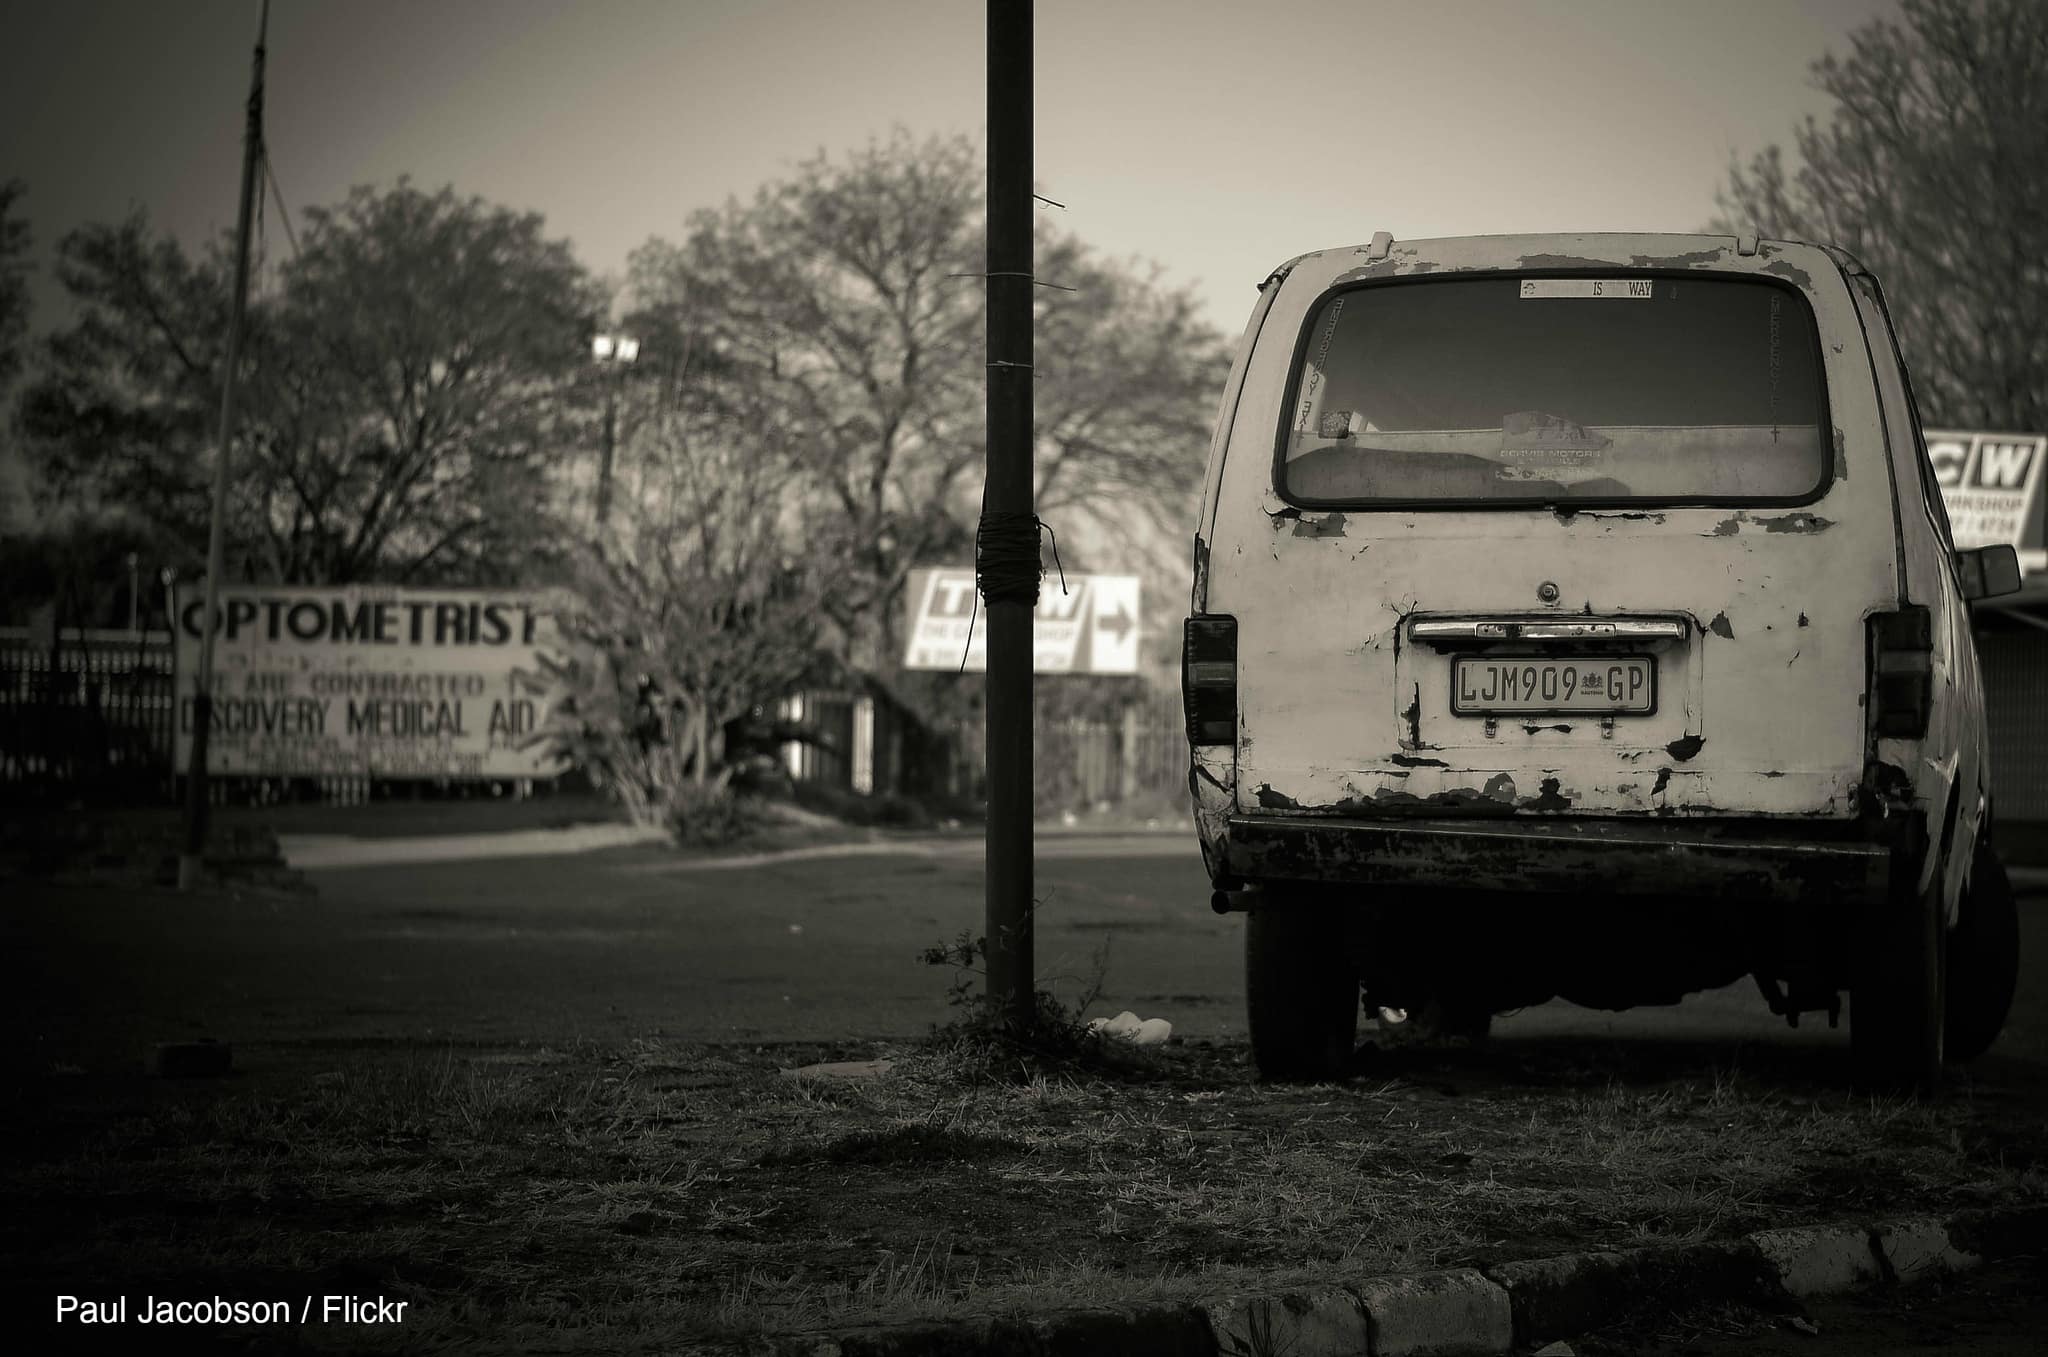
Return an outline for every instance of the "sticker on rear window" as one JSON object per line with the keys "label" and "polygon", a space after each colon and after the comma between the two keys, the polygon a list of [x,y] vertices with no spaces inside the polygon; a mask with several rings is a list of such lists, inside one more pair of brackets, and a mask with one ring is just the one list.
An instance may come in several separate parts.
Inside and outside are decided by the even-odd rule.
{"label": "sticker on rear window", "polygon": [[1339,297],[1330,305],[1326,324],[1315,356],[1309,365],[1306,380],[1303,385],[1299,418],[1296,428],[1297,434],[1305,434],[1311,426],[1311,416],[1317,402],[1317,394],[1327,369],[1329,348],[1344,307],[1344,298]]}
{"label": "sticker on rear window", "polygon": [[1654,280],[1644,279],[1524,279],[1520,285],[1520,298],[1525,299],[1570,298],[1628,299],[1652,299]]}
{"label": "sticker on rear window", "polygon": [[1521,411],[1508,414],[1502,420],[1500,463],[1494,474],[1500,480],[1551,481],[1568,485],[1611,477],[1614,463],[1612,439],[1568,419],[1538,411]]}

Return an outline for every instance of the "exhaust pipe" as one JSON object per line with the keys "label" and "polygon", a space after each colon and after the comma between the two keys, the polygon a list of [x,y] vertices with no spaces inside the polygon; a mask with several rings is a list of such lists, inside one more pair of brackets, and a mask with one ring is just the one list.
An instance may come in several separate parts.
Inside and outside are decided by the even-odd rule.
{"label": "exhaust pipe", "polygon": [[1217,889],[1212,892],[1211,907],[1218,915],[1226,915],[1233,912],[1250,912],[1257,908],[1262,901],[1263,889],[1255,882],[1232,889]]}

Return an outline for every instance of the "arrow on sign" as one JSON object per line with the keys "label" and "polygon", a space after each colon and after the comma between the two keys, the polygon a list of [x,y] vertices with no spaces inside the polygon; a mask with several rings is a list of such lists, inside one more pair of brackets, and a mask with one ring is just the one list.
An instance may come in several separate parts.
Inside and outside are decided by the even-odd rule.
{"label": "arrow on sign", "polygon": [[1098,616],[1096,623],[1098,630],[1110,632],[1120,644],[1134,625],[1134,621],[1119,601],[1115,613],[1107,617]]}

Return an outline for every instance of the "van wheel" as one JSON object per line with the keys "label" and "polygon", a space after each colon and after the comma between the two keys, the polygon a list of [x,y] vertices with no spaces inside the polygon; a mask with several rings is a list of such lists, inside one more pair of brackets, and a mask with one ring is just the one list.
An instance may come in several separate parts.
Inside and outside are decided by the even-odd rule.
{"label": "van wheel", "polygon": [[1957,926],[1949,933],[1946,993],[1946,1058],[1953,1062],[1975,1059],[1994,1043],[2004,1024],[2016,991],[2019,956],[2019,929],[2017,907],[2008,876],[1992,847],[1980,839],[1974,857],[1969,887],[1962,901]]}
{"label": "van wheel", "polygon": [[1940,905],[1940,873],[1926,892],[1914,892],[1911,883],[1894,891],[1870,917],[1862,933],[1850,995],[1851,1048],[1855,1083],[1862,1089],[1932,1092],[1939,1088],[1944,1051],[1945,986],[1947,930]]}
{"label": "van wheel", "polygon": [[1356,1042],[1359,1007],[1359,977],[1345,945],[1345,914],[1340,908],[1270,890],[1264,903],[1247,915],[1245,941],[1248,1021],[1254,1064],[1261,1079],[1291,1082],[1334,1081],[1345,1077]]}

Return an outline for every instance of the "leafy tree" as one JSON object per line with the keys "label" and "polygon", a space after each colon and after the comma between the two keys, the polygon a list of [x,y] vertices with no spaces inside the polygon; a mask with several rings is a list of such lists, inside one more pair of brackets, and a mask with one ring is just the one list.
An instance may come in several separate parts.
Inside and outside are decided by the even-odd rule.
{"label": "leafy tree", "polygon": [[[582,439],[582,353],[601,298],[565,242],[545,238],[542,220],[444,190],[429,195],[403,180],[386,192],[359,187],[339,206],[308,211],[302,252],[282,266],[277,293],[251,302],[230,522],[240,572],[299,582],[504,578],[532,554],[535,515],[548,500],[556,448]],[[223,357],[230,258],[220,244],[195,261],[139,217],[75,231],[60,244],[59,276],[78,305],[80,320],[52,340],[47,368],[26,394],[23,420],[53,498],[141,515],[189,541],[204,541]]]}
{"label": "leafy tree", "polygon": [[182,566],[203,558],[208,506],[206,475],[219,400],[218,372],[224,360],[228,276],[218,250],[195,262],[170,238],[153,238],[139,212],[120,223],[87,225],[60,241],[56,274],[78,308],[78,320],[50,339],[42,362],[22,397],[20,420],[28,456],[56,516],[144,517],[174,540],[194,544]]}
{"label": "leafy tree", "polygon": [[[680,244],[652,241],[633,256],[630,279],[636,321],[657,346],[709,349],[725,365],[718,389],[746,393],[763,443],[783,448],[807,491],[797,509],[805,549],[829,565],[835,584],[824,605],[843,653],[859,669],[884,675],[895,667],[898,602],[910,568],[971,555],[984,451],[983,175],[974,148],[962,138],[916,142],[902,133],[837,161],[820,156],[746,202],[694,215]],[[1228,364],[1221,338],[1199,322],[1190,299],[1040,223],[1036,273],[1054,286],[1038,289],[1035,365],[1036,449],[1041,513],[1094,516],[1126,527],[1133,516],[1180,527],[1200,473],[1214,393]]]}
{"label": "leafy tree", "polygon": [[21,510],[20,467],[15,463],[12,388],[24,365],[31,302],[28,288],[30,235],[28,224],[17,215],[16,206],[26,189],[21,180],[0,181],[0,533],[13,528]]}
{"label": "leafy tree", "polygon": [[2039,318],[2048,313],[2048,9],[2035,0],[1904,0],[1901,22],[1877,21],[1854,33],[1847,58],[1826,57],[1813,66],[1813,82],[1838,104],[1827,124],[1810,118],[1794,134],[1795,164],[1775,144],[1732,170],[1719,198],[1727,223],[1767,235],[1839,244],[1856,254],[1883,281],[1927,418],[1938,424],[2019,429],[2048,428],[2048,342]]}
{"label": "leafy tree", "polygon": [[[99,521],[75,520],[39,525],[17,532],[0,532],[0,623],[20,625],[44,605],[54,605],[61,626],[93,628],[126,628],[132,615],[146,630],[166,627],[164,592],[158,573],[165,560],[164,546],[146,526],[130,520]],[[138,561],[132,576],[127,562],[132,553]]]}
{"label": "leafy tree", "polygon": [[309,210],[303,252],[286,265],[274,342],[264,351],[266,420],[257,445],[269,492],[262,518],[269,554],[285,577],[336,579],[448,575],[479,583],[512,570],[523,554],[559,448],[579,441],[583,414],[564,398],[585,368],[586,338],[602,300],[565,241],[545,238],[542,219],[442,191],[429,195],[403,181],[387,193],[358,188],[338,208]]}
{"label": "leafy tree", "polygon": [[28,224],[17,215],[16,207],[26,188],[17,178],[0,183],[0,392],[5,392],[22,369],[30,310],[28,254],[31,240]]}

